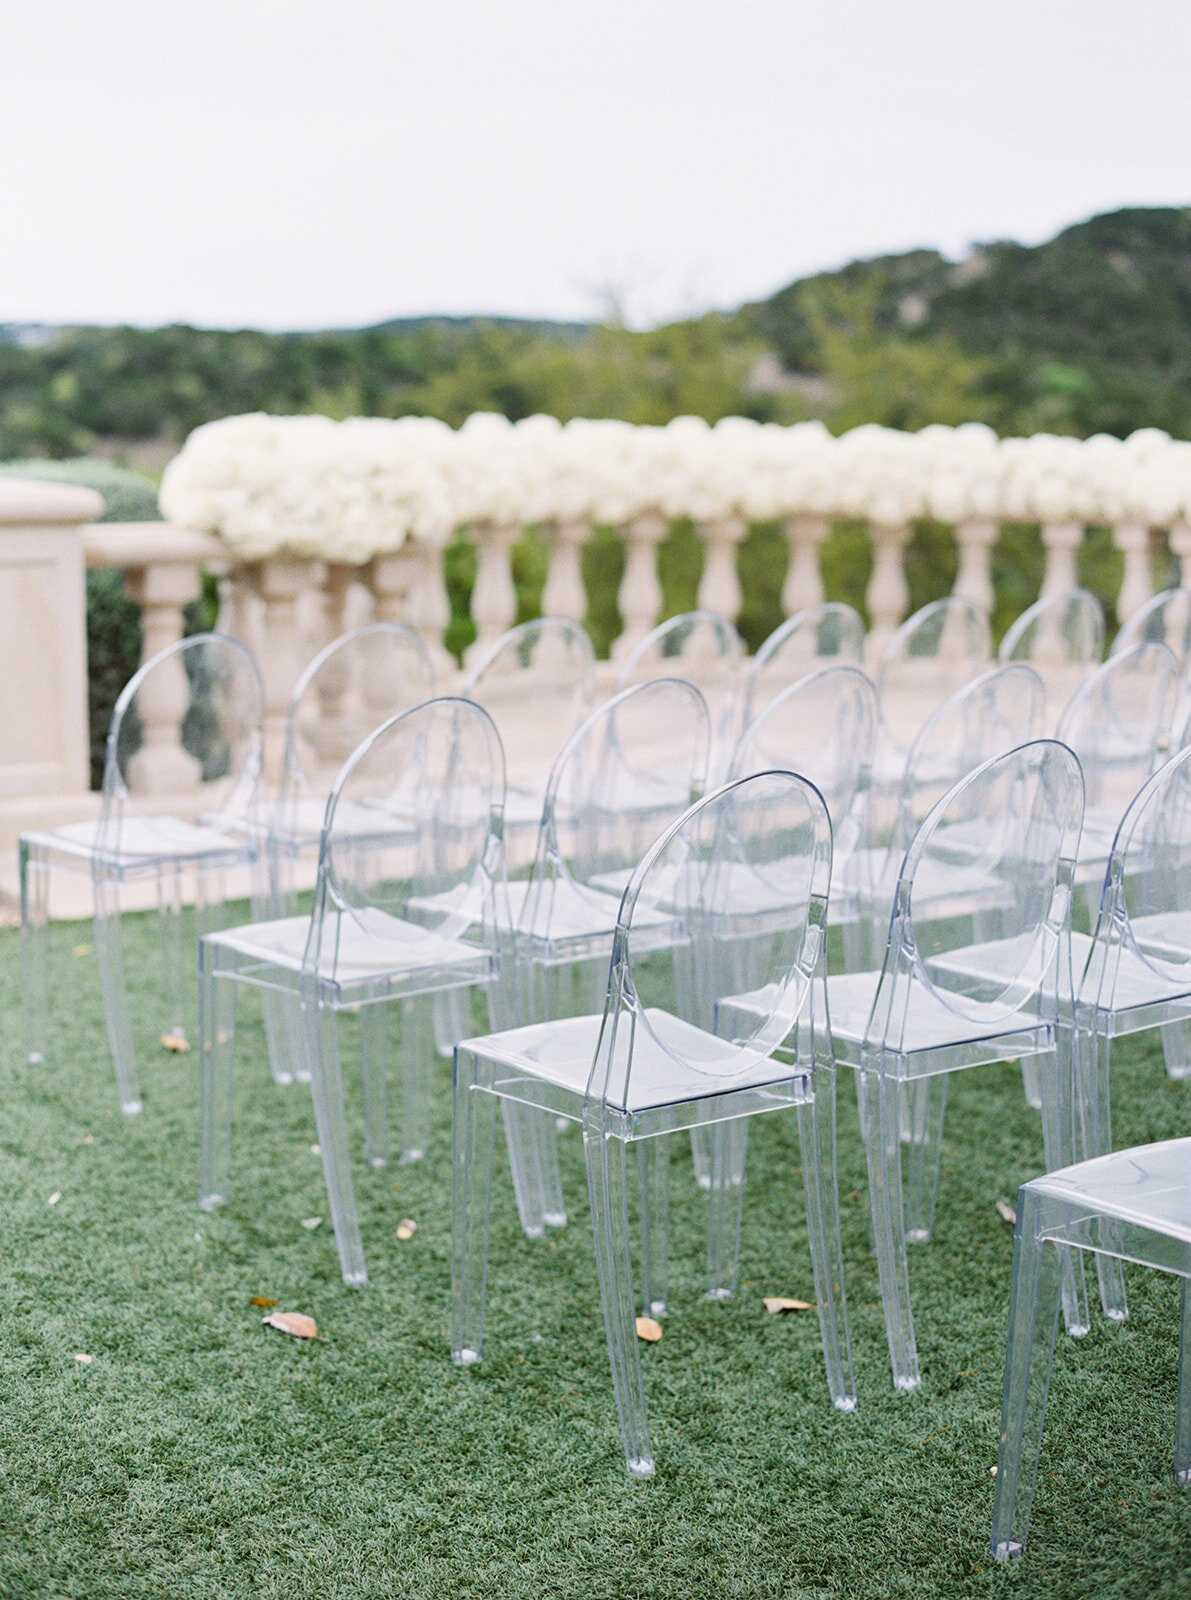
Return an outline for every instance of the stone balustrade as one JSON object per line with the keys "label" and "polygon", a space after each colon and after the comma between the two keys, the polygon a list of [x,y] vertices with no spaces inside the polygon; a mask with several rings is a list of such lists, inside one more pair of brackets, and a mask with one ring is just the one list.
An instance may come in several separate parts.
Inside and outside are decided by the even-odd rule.
{"label": "stone balustrade", "polygon": [[[220,577],[222,627],[251,644],[263,669],[268,699],[268,767],[275,778],[288,695],[302,665],[331,637],[373,617],[406,622],[426,640],[446,690],[459,686],[459,672],[442,643],[450,612],[441,551],[412,544],[357,568],[284,555],[256,562],[239,562],[218,539],[166,524],[96,524],[101,502],[91,491],[0,478],[0,604],[3,608],[0,738],[0,862],[21,828],[93,814],[95,799],[88,795],[83,567],[119,567],[142,610],[146,655],[182,636],[184,606],[198,594],[202,567]],[[613,660],[621,659],[658,621],[663,601],[658,552],[671,531],[661,514],[647,512],[621,528],[626,560],[616,599],[623,629],[611,648]],[[521,528],[515,523],[483,522],[467,530],[477,549],[477,574],[470,605],[479,651],[517,620],[511,559]],[[910,600],[905,563],[911,525],[871,525],[872,566],[866,593],[871,648],[876,653],[904,616]],[[829,516],[794,513],[782,525],[787,560],[771,579],[786,614],[825,598],[819,555],[833,528]],[[695,525],[705,553],[697,604],[736,619],[742,606],[736,554],[749,529],[742,517],[727,517]],[[546,611],[583,621],[588,610],[581,558],[593,530],[581,520],[543,525],[550,563],[542,601]],[[1153,557],[1163,533],[1130,521],[1111,529],[1124,566],[1116,610],[1121,621],[1153,593]],[[1000,530],[992,520],[973,520],[954,527],[958,563],[954,591],[987,606],[993,599],[993,548]],[[1073,520],[1041,524],[1044,595],[1074,584],[1085,527]],[[1168,530],[1170,552],[1180,560],[1191,553],[1191,528],[1181,524]],[[164,804],[186,775],[159,775],[152,785]]]}

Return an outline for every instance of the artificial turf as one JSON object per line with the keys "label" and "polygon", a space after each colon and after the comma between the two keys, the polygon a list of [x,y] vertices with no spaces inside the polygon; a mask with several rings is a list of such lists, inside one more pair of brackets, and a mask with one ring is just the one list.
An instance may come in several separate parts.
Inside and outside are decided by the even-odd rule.
{"label": "artificial turf", "polygon": [[[272,1085],[256,1007],[241,1007],[231,1203],[216,1216],[197,1210],[196,1055],[169,1056],[156,1044],[153,924],[125,920],[145,1111],[131,1120],[117,1110],[87,925],[55,925],[50,1060],[35,1068],[21,1059],[16,933],[0,932],[0,1183],[4,1220],[0,1266],[0,1595],[40,1600],[380,1597],[693,1597],[1186,1596],[1191,1585],[1191,1496],[1171,1481],[1178,1305],[1173,1279],[1130,1271],[1131,1320],[1073,1343],[1060,1334],[1029,1546],[1022,1562],[1001,1568],[987,1554],[1013,1235],[994,1207],[1041,1167],[1041,1131],[1011,1067],[965,1072],[952,1079],[936,1237],[910,1257],[924,1388],[910,1397],[893,1392],[866,1223],[863,1164],[851,1084],[841,1083],[841,1175],[845,1260],[860,1410],[841,1416],[828,1403],[814,1314],[768,1315],[763,1294],[812,1297],[793,1116],[759,1118],[751,1138],[739,1294],[726,1304],[701,1299],[702,1201],[683,1148],[673,1162],[671,1306],[661,1343],[642,1348],[658,1476],[638,1484],[625,1474],[600,1319],[579,1138],[561,1140],[571,1225],[536,1243],[520,1235],[503,1155],[498,1149],[485,1360],[462,1372],[447,1357],[450,1108],[448,1067],[440,1065],[433,1143],[423,1164],[355,1172],[370,1284],[352,1291],[340,1282],[307,1090]],[[1169,1137],[1191,1130],[1191,1084],[1168,1082],[1154,1035],[1120,1045],[1114,1082],[1117,1143]],[[255,1296],[316,1317],[321,1337],[303,1344],[265,1326]],[[360,1144],[360,1085],[348,1071],[349,1116]],[[403,1217],[419,1223],[412,1240],[395,1237]]]}

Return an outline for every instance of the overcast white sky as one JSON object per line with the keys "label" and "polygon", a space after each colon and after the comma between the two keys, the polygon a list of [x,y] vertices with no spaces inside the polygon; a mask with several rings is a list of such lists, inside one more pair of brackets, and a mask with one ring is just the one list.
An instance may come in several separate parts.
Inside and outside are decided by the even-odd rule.
{"label": "overcast white sky", "polygon": [[0,320],[281,327],[361,325],[395,315],[476,312],[587,318],[615,293],[638,324],[764,295],[803,273],[864,256],[929,244],[957,257],[973,241],[1010,237],[1032,244],[1102,209],[1191,203],[1190,0],[654,0],[26,0],[0,0]]}

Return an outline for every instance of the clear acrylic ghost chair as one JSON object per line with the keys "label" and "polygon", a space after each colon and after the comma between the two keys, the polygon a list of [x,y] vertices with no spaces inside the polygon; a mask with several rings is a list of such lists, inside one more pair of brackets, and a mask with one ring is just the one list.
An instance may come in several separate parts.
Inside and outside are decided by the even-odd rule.
{"label": "clear acrylic ghost chair", "polygon": [[934,710],[964,684],[985,671],[992,664],[991,628],[985,611],[969,599],[953,596],[926,605],[902,623],[884,648],[874,676],[882,720],[874,778],[877,787],[897,786],[913,740]]}
{"label": "clear acrylic ghost chair", "polygon": [[1085,779],[1087,802],[1079,855],[1079,871],[1081,882],[1100,884],[1116,832],[1124,811],[1160,760],[1169,729],[1177,688],[1178,668],[1174,657],[1163,643],[1146,643],[1115,653],[1082,685],[1057,722],[1056,737],[1073,749],[1081,761]]}
{"label": "clear acrylic ghost chair", "polygon": [[[262,923],[204,938],[200,949],[200,1205],[211,1210],[228,1198],[236,998],[241,983],[264,988],[301,1003],[316,1125],[341,1268],[346,1283],[364,1283],[366,1275],[351,1178],[339,1059],[338,1015],[359,1011],[369,1162],[382,1166],[388,1152],[377,1141],[383,1118],[390,1006],[401,1008],[400,1054],[403,1074],[402,1158],[415,1159],[426,1150],[434,1042],[426,1027],[422,996],[481,986],[496,995],[496,903],[503,890],[502,809],[505,773],[499,737],[488,714],[471,702],[448,698],[427,702],[390,720],[366,739],[344,765],[328,799],[312,914]],[[375,819],[371,835],[360,826],[363,811]]]}
{"label": "clear acrylic ghost chair", "polygon": [[[268,917],[279,918],[296,915],[302,861],[317,859],[327,800],[346,757],[383,721],[434,696],[434,668],[424,643],[411,628],[385,620],[360,627],[330,642],[304,669],[292,690],[287,714],[281,778],[275,801],[258,809],[268,877]],[[297,1007],[268,990],[263,997],[273,1076],[280,1085],[310,1076],[302,1056],[303,1034]],[[359,820],[366,834],[371,830],[372,814],[365,808]],[[341,806],[338,827],[344,832],[351,820]]]}
{"label": "clear acrylic ghost chair", "polygon": [[[329,794],[344,763],[365,738],[390,717],[434,697],[434,668],[425,644],[411,628],[383,620],[360,627],[330,642],[304,669],[292,690],[287,714],[282,772],[276,801],[262,815],[270,873],[271,915],[280,918],[297,912],[294,865],[303,857],[317,857]],[[371,832],[371,813],[366,809],[360,819],[365,832]],[[343,831],[350,821],[340,808],[339,827]]]}
{"label": "clear acrylic ghost chair", "polygon": [[[823,991],[823,951],[831,832],[824,803],[810,784],[788,773],[768,773],[735,782],[703,799],[663,833],[641,861],[622,899],[604,1013],[467,1040],[456,1050],[451,1351],[457,1364],[472,1364],[482,1356],[486,1268],[497,1101],[508,1098],[582,1123],[604,1319],[626,1462],[631,1475],[647,1477],[655,1470],[636,1333],[626,1150],[634,1142],[651,1150],[640,1185],[642,1305],[654,1306],[649,1253],[651,1213],[665,1208],[669,1134],[685,1127],[794,1106],[798,1108],[813,1271],[831,1399],[843,1411],[855,1406],[842,1279],[834,1146],[834,1073]],[[716,1010],[724,985],[746,979],[767,985],[773,1003],[728,1039],[716,1035]],[[652,929],[659,907],[678,913],[686,931],[667,963],[657,961]],[[720,1193],[712,1189],[709,1257],[736,1228],[739,1214],[714,1216]],[[784,1063],[771,1054],[783,1041],[791,1046]]]}
{"label": "clear acrylic ghost chair", "polygon": [[[828,1000],[838,1059],[857,1069],[880,1283],[895,1387],[909,1391],[920,1383],[911,1311],[907,1257],[908,1211],[903,1201],[903,1149],[910,1159],[906,1188],[931,1189],[937,1184],[937,1137],[932,1143],[933,1171],[913,1170],[920,1151],[903,1139],[903,1087],[983,1063],[1034,1056],[1039,1060],[1046,1165],[1061,1166],[1078,1152],[1076,1064],[1070,930],[1071,893],[1083,795],[1079,764],[1069,749],[1046,739],[991,759],[944,795],[915,835],[900,874],[882,971],[829,977]],[[976,942],[987,941],[991,932],[1003,955],[971,976],[963,969],[940,976],[935,965]],[[1082,1275],[1072,1273],[1064,1292],[1068,1327],[1078,1334],[1089,1326]],[[957,885],[951,830],[960,829],[965,870]],[[733,1005],[745,1014],[757,1005],[757,996],[738,996]],[[973,892],[981,875],[991,888],[986,899]],[[978,861],[970,856],[972,834],[982,841]]]}
{"label": "clear acrylic ghost chair", "polygon": [[616,690],[661,677],[674,677],[693,683],[702,692],[712,718],[711,776],[714,781],[724,774],[739,729],[741,680],[745,648],[733,624],[715,612],[698,610],[676,615],[654,628],[625,658],[619,667],[615,684]]}
{"label": "clear acrylic ghost chair", "polygon": [[[26,1058],[35,1062],[45,1058],[48,1020],[48,898],[50,877],[60,870],[91,876],[95,939],[108,1032],[121,1110],[132,1115],[141,1109],[121,936],[121,891],[127,886],[148,881],[155,885],[161,937],[165,1016],[163,1036],[184,1040],[193,1034],[194,945],[185,928],[184,901],[193,897],[196,932],[219,925],[230,871],[241,868],[238,897],[257,889],[258,832],[238,826],[253,814],[261,769],[265,699],[260,675],[248,649],[228,636],[200,633],[166,648],[140,667],[117,699],[108,731],[100,819],[20,836],[22,988]],[[169,812],[160,809],[167,798],[175,803]]]}
{"label": "clear acrylic ghost chair", "polygon": [[1045,683],[1052,722],[1101,663],[1104,654],[1105,632],[1104,610],[1099,601],[1089,590],[1074,588],[1040,600],[1026,610],[1007,631],[997,652],[1000,664],[1024,663],[1034,668]]}
{"label": "clear acrylic ghost chair", "polygon": [[[608,970],[623,891],[646,849],[705,789],[711,722],[701,693],[685,680],[661,679],[627,688],[595,712],[574,733],[558,757],[548,783],[536,856],[527,877],[509,883],[509,904],[515,935],[504,975],[506,1013],[513,1025],[550,1022],[599,1011],[606,995]],[[507,1099],[502,1104],[512,1177],[523,1229],[531,1238],[567,1220],[558,1173],[553,1119]],[[641,907],[637,920],[637,947],[665,949],[682,932],[672,910]]]}
{"label": "clear acrylic ghost chair", "polygon": [[864,667],[865,625],[857,610],[840,602],[825,602],[796,612],[766,638],[747,667],[743,719],[745,725],[753,721],[770,701],[790,685],[816,671],[833,666]]}
{"label": "clear acrylic ghost chair", "polygon": [[1133,613],[1119,629],[1111,644],[1110,653],[1114,654],[1131,649],[1142,643],[1161,642],[1173,652],[1181,674],[1191,663],[1191,588],[1176,587],[1161,591]]}
{"label": "clear acrylic ghost chair", "polygon": [[[734,753],[728,777],[737,778],[772,769],[792,770],[814,783],[824,797],[832,824],[833,854],[833,884],[828,910],[828,925],[842,929],[845,945],[852,945],[858,917],[868,910],[869,897],[858,892],[859,875],[852,861],[864,838],[869,781],[878,719],[875,691],[870,680],[854,666],[836,666],[814,672],[780,692],[743,731]],[[709,1188],[713,1171],[720,1171],[722,1182],[741,1184],[744,1180],[749,1120],[742,1118],[692,1132],[692,1146],[697,1182]],[[723,1143],[726,1147],[717,1155],[712,1144]],[[733,1263],[726,1263],[726,1271],[733,1276]]]}
{"label": "clear acrylic ghost chair", "polygon": [[459,693],[484,707],[497,726],[506,754],[508,781],[505,824],[509,864],[519,865],[531,857],[539,828],[546,781],[559,750],[592,707],[595,691],[595,654],[591,640],[581,625],[565,618],[543,617],[516,626],[497,639],[470,667]]}
{"label": "clear acrylic ghost chair", "polygon": [[1118,1274],[1125,1261],[1181,1277],[1181,1313],[1173,1470],[1177,1484],[1191,1485],[1191,1139],[1183,1138],[1118,1151],[1072,1165],[1026,1183],[1018,1193],[1007,1346],[991,1544],[993,1557],[1005,1561],[1022,1556],[1028,1534],[1057,1329],[1061,1281],[1067,1258],[1088,1251]]}

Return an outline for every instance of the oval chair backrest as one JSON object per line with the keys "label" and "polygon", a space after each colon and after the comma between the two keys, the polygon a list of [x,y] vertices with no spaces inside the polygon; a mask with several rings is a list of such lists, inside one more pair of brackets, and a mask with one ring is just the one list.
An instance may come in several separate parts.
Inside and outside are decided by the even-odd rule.
{"label": "oval chair backrest", "polygon": [[505,633],[470,666],[460,693],[486,709],[498,728],[504,749],[510,783],[544,778],[568,737],[588,714],[594,697],[595,652],[585,628],[566,618],[546,617],[525,622]]}
{"label": "oval chair backrest", "polygon": [[702,692],[713,721],[713,771],[718,760],[725,764],[739,724],[740,677],[744,658],[744,646],[733,624],[718,614],[704,609],[676,615],[656,627],[623,659],[616,677],[616,690],[662,677],[676,677],[692,683]]}
{"label": "oval chair backrest", "polygon": [[874,753],[879,715],[874,686],[864,673],[853,665],[826,666],[789,685],[769,701],[739,737],[728,775],[734,778],[777,768],[793,771],[809,779],[825,798],[832,824],[836,863],[857,845]]}
{"label": "oval chair backrest", "polygon": [[1110,654],[1114,655],[1143,643],[1161,642],[1171,650],[1181,671],[1185,671],[1191,660],[1191,587],[1175,587],[1156,594],[1128,618],[1118,631],[1112,642]]}
{"label": "oval chair backrest", "polygon": [[1169,728],[1177,687],[1178,669],[1174,656],[1163,643],[1145,643],[1112,655],[1079,690],[1059,719],[1055,735],[1077,753],[1084,771],[1088,807],[1113,808],[1119,817],[1150,774]]}
{"label": "oval chair backrest", "polygon": [[1037,602],[1025,611],[1004,635],[997,655],[1001,664],[1025,663],[1037,670],[1046,685],[1052,721],[1101,662],[1104,653],[1105,623],[1103,608],[1091,591],[1075,588]]}
{"label": "oval chair backrest", "polygon": [[[711,1080],[724,1080],[724,1088],[762,1062],[787,1038],[802,1013],[810,1024],[808,999],[813,977],[820,974],[831,863],[831,835],[825,802],[811,783],[789,772],[769,772],[735,780],[700,800],[662,834],[637,866],[622,900],[603,1030],[588,1084],[588,1102],[628,1106],[636,1056],[644,1056],[644,1070],[676,1100],[714,1092]],[[764,997],[745,1037],[718,1039],[714,1032],[718,1003],[745,990],[760,990]],[[657,910],[670,910],[681,926],[684,936],[659,960],[650,927]]]}
{"label": "oval chair backrest", "polygon": [[106,749],[100,839],[109,843],[125,814],[132,811],[149,831],[168,825],[140,807],[139,798],[162,794],[180,798],[189,814],[214,816],[223,811],[242,817],[250,812],[262,765],[265,692],[255,660],[245,645],[225,634],[207,633],[187,637],[161,651],[138,669],[117,699],[110,722]]}
{"label": "oval chair backrest", "polygon": [[744,717],[746,724],[754,720],[769,702],[785,688],[821,668],[848,665],[862,667],[865,647],[865,624],[856,609],[840,602],[826,602],[796,612],[764,640],[747,670]]}
{"label": "oval chair backrest", "polygon": [[[870,1042],[899,1046],[912,981],[925,986],[948,1010],[980,1027],[1021,1010],[1040,993],[1069,934],[1073,872],[1083,812],[1083,785],[1078,758],[1058,740],[1038,740],[992,758],[954,785],[933,808],[912,840],[899,874],[885,966],[870,1022]],[[992,949],[976,976],[957,971],[937,982],[931,963],[972,943]],[[1069,947],[1060,986],[1070,992]]]}
{"label": "oval chair backrest", "polygon": [[[1085,993],[1093,1000],[1100,996],[1101,987],[1116,976],[1106,966],[1108,951],[1101,948],[1121,930],[1131,951],[1169,983],[1191,988],[1191,746],[1181,749],[1147,781],[1126,811],[1117,832],[1107,872],[1094,954],[1085,979]],[[1112,998],[1107,992],[1101,996],[1105,1004]]]}
{"label": "oval chair backrest", "polygon": [[425,644],[411,628],[382,620],[359,628],[332,641],[314,657],[298,678],[289,701],[282,782],[282,792],[326,799],[344,762],[373,730],[396,714],[434,696],[434,668]]}
{"label": "oval chair backrest", "polygon": [[[619,894],[643,854],[664,827],[680,816],[705,788],[710,738],[710,719],[704,699],[695,685],[679,679],[659,679],[627,688],[589,716],[561,751],[549,778],[534,873],[536,882],[557,865],[575,882]],[[530,923],[540,932],[540,918],[550,907],[538,903]]]}
{"label": "oval chair backrest", "polygon": [[874,679],[881,709],[884,734],[896,748],[907,749],[933,710],[961,685],[987,669],[992,656],[990,623],[986,612],[973,602],[955,595],[926,605],[902,623],[885,647]]}
{"label": "oval chair backrest", "polygon": [[444,939],[459,939],[470,926],[490,923],[490,893],[503,874],[501,843],[504,794],[503,752],[495,725],[484,709],[462,698],[439,698],[400,713],[372,733],[348,759],[333,786],[326,810],[307,964],[318,962],[324,921],[335,912],[347,913],[366,931],[391,919],[407,919]]}

